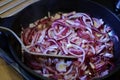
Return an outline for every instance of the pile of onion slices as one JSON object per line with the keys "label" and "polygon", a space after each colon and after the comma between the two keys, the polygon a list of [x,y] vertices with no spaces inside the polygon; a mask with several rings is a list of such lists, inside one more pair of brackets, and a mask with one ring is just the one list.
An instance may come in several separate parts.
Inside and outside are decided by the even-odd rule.
{"label": "pile of onion slices", "polygon": [[[25,54],[24,57],[24,63],[38,73],[46,77],[48,77],[57,80],[61,79],[62,80],[89,80],[95,77],[102,77],[108,74],[113,67],[114,67],[113,62],[113,42],[110,37],[111,28],[107,25],[106,25],[102,19],[99,19],[91,16],[85,13],[78,13],[74,12],[68,13],[63,13],[59,12],[52,16],[41,18],[43,19],[38,20],[31,24],[26,28],[22,30],[21,34],[21,38],[23,42],[30,51],[42,54],[61,55],[74,56],[78,58],[76,59],[69,59],[49,58],[43,58],[38,56],[34,56],[29,54]],[[117,40],[118,40],[117,36],[115,36]]]}

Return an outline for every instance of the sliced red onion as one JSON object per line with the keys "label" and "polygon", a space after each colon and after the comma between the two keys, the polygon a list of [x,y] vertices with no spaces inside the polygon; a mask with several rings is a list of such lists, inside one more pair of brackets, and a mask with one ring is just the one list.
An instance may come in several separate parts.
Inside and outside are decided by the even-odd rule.
{"label": "sliced red onion", "polygon": [[82,80],[87,80],[87,75],[83,75],[85,76],[80,76],[79,79]]}
{"label": "sliced red onion", "polygon": [[91,48],[94,55],[96,53],[95,49],[92,45],[89,45]]}
{"label": "sliced red onion", "polygon": [[59,50],[58,55],[63,55],[64,54],[61,50],[60,52]]}
{"label": "sliced red onion", "polygon": [[[77,34],[77,32],[76,34],[73,30],[72,33],[67,37],[68,43],[72,43],[78,45],[82,44],[81,43],[81,39]],[[69,47],[71,45],[69,44],[65,47]]]}
{"label": "sliced red onion", "polygon": [[46,29],[44,29],[41,33],[41,34],[37,42],[37,43],[41,43],[45,37],[46,33]]}
{"label": "sliced red onion", "polygon": [[46,68],[43,68],[42,71],[44,75],[47,71]]}
{"label": "sliced red onion", "polygon": [[87,69],[87,65],[83,64],[81,66],[81,70],[85,71]]}
{"label": "sliced red onion", "polygon": [[64,53],[64,54],[68,54],[68,51],[65,46],[65,43],[62,43],[62,46],[61,46]]}
{"label": "sliced red onion", "polygon": [[56,40],[54,39],[48,39],[49,42],[53,42],[57,47],[60,47]]}
{"label": "sliced red onion", "polygon": [[54,32],[54,28],[49,28],[48,31],[48,37],[50,38],[54,38],[55,34]]}
{"label": "sliced red onion", "polygon": [[57,30],[54,29],[55,36],[56,35],[60,35],[68,28],[66,27],[61,27],[61,25],[58,33]]}
{"label": "sliced red onion", "polygon": [[93,26],[90,28],[94,31],[103,35],[104,35],[106,34],[100,31],[100,30]]}
{"label": "sliced red onion", "polygon": [[[92,19],[88,14],[84,13],[76,13],[72,12],[74,13],[66,14],[62,15],[61,13],[59,16],[59,18],[53,18],[53,21],[52,18],[53,17],[45,18],[36,22],[34,26],[33,24],[34,27],[26,29],[22,34],[22,37],[21,37],[23,41],[30,51],[46,54],[48,54],[74,56],[78,58],[75,60],[67,60],[55,58],[46,58],[42,59],[47,61],[42,65],[41,66],[41,62],[37,63],[38,61],[36,56],[32,56],[33,58],[36,62],[31,62],[30,66],[35,69],[39,69],[41,71],[36,71],[46,77],[51,77],[54,79],[75,79],[86,80],[89,78],[91,78],[96,76],[98,75],[93,73],[98,73],[99,76],[103,76],[108,74],[107,68],[111,68],[107,65],[112,65],[111,59],[114,57],[112,53],[111,54],[113,45],[111,38],[115,37],[114,38],[118,41],[119,40],[118,38],[111,29],[106,25],[104,25],[104,21],[101,19],[96,18],[92,17]],[[39,25],[46,27],[47,28],[43,28],[43,30],[39,29]],[[103,60],[105,59],[109,60],[107,61]],[[99,35],[101,36],[97,36],[97,34]],[[89,55],[93,54],[92,55],[92,56]],[[35,26],[36,24],[36,28]]]}
{"label": "sliced red onion", "polygon": [[30,46],[34,45],[35,41],[36,41],[36,37],[38,37],[38,34],[37,34],[33,36],[32,39]]}
{"label": "sliced red onion", "polygon": [[95,65],[93,63],[89,62],[89,66],[90,65],[92,69],[95,69]]}
{"label": "sliced red onion", "polygon": [[[53,36],[52,37],[57,40],[63,39],[64,38],[71,34],[72,30],[64,24],[60,22],[55,22],[52,24],[52,28],[53,27],[51,31],[54,31],[52,32]],[[50,37],[50,33],[48,31],[48,33]]]}
{"label": "sliced red onion", "polygon": [[[119,39],[117,35],[114,35],[116,34],[112,31],[111,31],[107,33],[109,34],[108,35],[111,37],[117,39],[115,40],[119,42]],[[114,40],[114,39],[113,38],[113,40]]]}
{"label": "sliced red onion", "polygon": [[93,34],[91,35],[92,34],[88,31],[77,31],[78,36],[82,38],[83,39],[90,41],[94,39],[95,38]]}
{"label": "sliced red onion", "polygon": [[72,63],[72,61],[67,61],[66,64],[68,68]]}
{"label": "sliced red onion", "polygon": [[79,18],[88,14],[83,13],[76,13],[74,14],[70,16],[69,15],[69,19],[75,18]]}
{"label": "sliced red onion", "polygon": [[112,31],[108,32],[109,37],[110,36],[113,36],[115,34],[113,33],[115,32]]}
{"label": "sliced red onion", "polygon": [[55,66],[57,71],[62,72],[66,72],[66,67],[67,67],[65,62],[63,60],[61,61],[55,64],[57,65]]}
{"label": "sliced red onion", "polygon": [[102,24],[103,26],[104,22],[102,19],[95,18],[92,18],[94,23],[94,25],[96,28],[100,28],[101,26]]}
{"label": "sliced red onion", "polygon": [[33,70],[39,74],[42,74],[42,71],[40,70]]}
{"label": "sliced red onion", "polygon": [[92,33],[92,29],[90,27],[86,27],[86,29],[92,34],[90,35],[94,35]]}
{"label": "sliced red onion", "polygon": [[74,14],[68,17],[69,19],[82,17],[84,13],[78,13]]}
{"label": "sliced red onion", "polygon": [[71,20],[67,20],[65,21],[71,25],[69,26],[75,26],[76,27],[82,25],[78,22],[76,22]]}
{"label": "sliced red onion", "polygon": [[26,45],[30,45],[32,40],[32,38],[34,34],[35,31],[33,31],[37,28],[34,27],[32,28],[27,28],[23,31],[22,36],[23,34],[23,40]]}
{"label": "sliced red onion", "polygon": [[[53,61],[52,59],[52,63],[58,63],[59,61],[58,57],[57,59],[56,57]],[[64,60],[60,60],[63,61],[64,63]]]}
{"label": "sliced red onion", "polygon": [[96,64],[95,65],[95,69],[99,71],[99,70],[104,69],[102,68],[106,65],[105,62],[101,61],[100,63]]}
{"label": "sliced red onion", "polygon": [[91,18],[85,15],[85,16],[82,17],[84,23],[87,27],[91,27],[92,24],[93,26],[93,22]]}
{"label": "sliced red onion", "polygon": [[112,29],[111,30],[110,26],[106,25],[104,25],[104,32],[105,32],[109,33]]}
{"label": "sliced red onion", "polygon": [[74,14],[74,15],[69,17],[69,19],[76,18],[82,18],[83,21],[86,26],[91,27],[92,24],[93,26],[93,22],[89,15],[88,15],[84,13],[78,13]]}
{"label": "sliced red onion", "polygon": [[79,51],[82,52],[82,56],[81,54],[79,55],[76,54],[71,52],[69,48],[68,50],[68,53],[74,56],[79,57],[83,56],[85,53],[84,49],[83,49],[79,46],[72,44],[72,46],[75,51]]}
{"label": "sliced red onion", "polygon": [[48,71],[53,74],[58,74],[56,70],[52,69],[52,66],[45,66]]}
{"label": "sliced red onion", "polygon": [[68,71],[63,74],[65,75],[69,74],[72,70],[73,68],[73,64]]}
{"label": "sliced red onion", "polygon": [[105,47],[105,45],[103,45],[99,47],[99,50],[96,50],[96,52],[97,54],[101,52]]}
{"label": "sliced red onion", "polygon": [[67,17],[68,19],[68,17],[73,15],[77,13],[73,11],[74,12],[66,13],[62,14],[62,16]]}
{"label": "sliced red onion", "polygon": [[76,72],[72,78],[71,77],[72,80],[76,79],[76,78],[78,75],[78,67],[75,68]]}
{"label": "sliced red onion", "polygon": [[119,39],[117,35],[113,35],[117,41],[118,43],[119,41]]}
{"label": "sliced red onion", "polygon": [[107,42],[111,39],[107,37],[109,36],[102,36],[99,41],[102,42]]}
{"label": "sliced red onion", "polygon": [[109,70],[104,70],[106,71],[101,72],[100,76],[102,77],[108,74],[109,74]]}
{"label": "sliced red onion", "polygon": [[[49,50],[50,51],[52,52],[51,54],[57,55],[58,51],[55,49],[59,48],[55,45],[52,45],[48,47],[43,53],[43,54],[47,54]],[[53,52],[53,51],[54,51],[55,52]]]}
{"label": "sliced red onion", "polygon": [[36,52],[41,53],[41,50],[38,46],[35,50]]}
{"label": "sliced red onion", "polygon": [[113,54],[109,53],[106,53],[103,55],[104,57],[113,58]]}
{"label": "sliced red onion", "polygon": [[53,74],[43,74],[43,76],[48,77],[53,76]]}

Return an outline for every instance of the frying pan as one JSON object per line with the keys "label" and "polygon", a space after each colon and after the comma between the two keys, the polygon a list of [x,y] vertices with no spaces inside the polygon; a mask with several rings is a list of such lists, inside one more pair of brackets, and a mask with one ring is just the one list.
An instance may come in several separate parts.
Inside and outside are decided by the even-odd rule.
{"label": "frying pan", "polygon": [[[24,28],[28,27],[29,24],[36,21],[37,20],[44,17],[48,15],[48,11],[49,13],[50,11],[51,15],[56,13],[57,12],[70,12],[74,11],[79,12],[84,12],[89,14],[93,16],[94,17],[98,18],[102,18],[107,25],[111,26],[111,27],[116,35],[120,38],[120,30],[119,25],[120,27],[120,21],[116,15],[111,12],[111,11],[100,5],[96,3],[90,1],[84,0],[42,0],[29,6],[23,10],[19,13],[15,15],[15,18],[13,23],[11,27],[10,28],[20,37],[21,32],[21,28],[24,27]],[[9,37],[9,48],[11,52],[11,53],[14,58],[23,69],[28,72],[32,75],[36,77],[37,79],[42,80],[48,80],[48,78],[42,76],[36,73],[31,69],[25,65],[22,61],[21,47],[19,43],[15,40],[15,38],[9,34],[6,35]],[[103,79],[111,79],[109,78],[120,70],[120,42],[114,39],[114,56],[115,69],[110,73],[104,77],[100,78],[100,80]]]}

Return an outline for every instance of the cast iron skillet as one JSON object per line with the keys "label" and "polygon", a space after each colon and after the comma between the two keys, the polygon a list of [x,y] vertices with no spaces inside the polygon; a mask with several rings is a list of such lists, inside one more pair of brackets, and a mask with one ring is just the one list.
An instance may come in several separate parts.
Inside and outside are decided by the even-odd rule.
{"label": "cast iron skillet", "polygon": [[[21,28],[22,27],[28,27],[29,24],[45,16],[47,16],[48,12],[48,11],[52,14],[56,13],[57,12],[70,12],[74,11],[79,12],[84,12],[89,14],[93,16],[93,17],[102,18],[106,24],[110,25],[114,31],[116,35],[120,38],[120,27],[119,29],[120,24],[120,20],[110,11],[104,7],[96,3],[90,1],[80,0],[42,0],[29,6],[19,13],[17,14],[14,22],[11,29],[15,31],[20,38]],[[9,42],[10,43],[9,47],[14,58],[23,69],[28,72],[32,75],[39,79],[47,80],[49,78],[42,77],[44,76],[39,75],[33,71],[24,64],[22,63],[21,58],[21,47],[16,40],[12,37],[10,37]],[[119,70],[120,66],[120,58],[119,60],[120,54],[120,43],[115,40],[114,41],[115,44],[114,49],[114,53],[115,59],[114,57],[115,65],[115,69],[108,75],[100,79],[109,79],[109,77],[113,75]]]}

